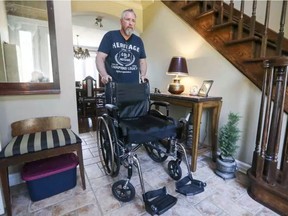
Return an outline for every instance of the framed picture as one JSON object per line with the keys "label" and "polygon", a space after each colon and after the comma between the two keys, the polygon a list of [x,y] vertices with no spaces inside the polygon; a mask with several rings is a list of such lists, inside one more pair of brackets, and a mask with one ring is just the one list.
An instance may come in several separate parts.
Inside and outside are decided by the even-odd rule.
{"label": "framed picture", "polygon": [[198,96],[200,96],[207,97],[210,89],[214,81],[212,80],[204,80],[202,85],[200,89],[199,88]]}

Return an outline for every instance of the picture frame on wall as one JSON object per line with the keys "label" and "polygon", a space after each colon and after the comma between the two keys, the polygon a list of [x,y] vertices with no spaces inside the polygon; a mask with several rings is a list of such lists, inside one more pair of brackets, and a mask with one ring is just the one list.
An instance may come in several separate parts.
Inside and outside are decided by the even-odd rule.
{"label": "picture frame on wall", "polygon": [[204,80],[201,87],[198,92],[198,96],[205,97],[207,97],[210,90],[214,81],[212,80]]}

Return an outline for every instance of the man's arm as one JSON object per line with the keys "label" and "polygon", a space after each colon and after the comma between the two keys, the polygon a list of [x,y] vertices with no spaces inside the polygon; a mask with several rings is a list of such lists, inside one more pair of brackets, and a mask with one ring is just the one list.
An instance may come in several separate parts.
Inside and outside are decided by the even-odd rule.
{"label": "man's arm", "polygon": [[101,77],[101,82],[105,84],[109,82],[109,80],[112,80],[112,77],[109,75],[108,74],[105,67],[105,60],[107,56],[107,54],[102,52],[98,51],[96,58],[96,66],[99,73]]}
{"label": "man's arm", "polygon": [[147,73],[147,63],[145,58],[141,58],[143,59],[140,59],[140,78],[143,83],[145,79],[147,79],[146,75]]}

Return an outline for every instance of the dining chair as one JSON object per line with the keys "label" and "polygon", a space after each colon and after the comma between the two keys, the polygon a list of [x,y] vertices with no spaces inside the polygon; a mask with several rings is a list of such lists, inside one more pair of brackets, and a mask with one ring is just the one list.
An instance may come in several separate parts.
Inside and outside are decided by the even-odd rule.
{"label": "dining chair", "polygon": [[95,91],[96,87],[96,81],[93,77],[89,76],[87,76],[82,82],[83,89],[83,93],[81,99],[80,97],[80,101],[82,105],[83,116],[86,117],[92,117],[96,116],[96,104],[97,96]]}

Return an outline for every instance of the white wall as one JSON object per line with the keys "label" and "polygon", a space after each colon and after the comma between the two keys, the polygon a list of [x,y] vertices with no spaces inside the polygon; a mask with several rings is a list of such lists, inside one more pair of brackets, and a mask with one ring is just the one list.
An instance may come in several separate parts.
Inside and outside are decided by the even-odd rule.
{"label": "white wall", "polygon": [[8,143],[11,138],[11,133],[10,124],[15,121],[29,118],[49,116],[66,116],[70,117],[73,130],[78,133],[77,111],[76,106],[76,96],[74,84],[74,78],[72,36],[71,5],[71,1],[54,1],[55,16],[56,22],[56,32],[60,81],[61,93],[54,95],[9,96],[0,96],[0,135],[2,143],[2,147]]}
{"label": "white wall", "polygon": [[[209,95],[223,97],[223,102],[219,125],[220,127],[225,122],[230,111],[239,113],[242,117],[240,123],[240,129],[242,133],[239,143],[240,147],[236,158],[245,163],[251,164],[255,141],[258,118],[258,113],[261,94],[260,90],[243,75],[230,63],[212,47],[195,31],[179,18],[167,7],[161,2],[156,2],[144,11],[145,23],[147,23],[145,30],[141,36],[143,38],[147,54],[148,64],[148,75],[152,88],[156,87],[165,93],[168,84],[172,81],[172,77],[166,75],[170,60],[172,56],[185,56],[188,60],[189,77],[180,79],[185,86],[185,92],[188,93],[190,86],[196,85],[200,86],[203,80],[208,79],[214,80],[214,83],[210,91]],[[206,118],[202,118],[202,125],[205,125]]]}

